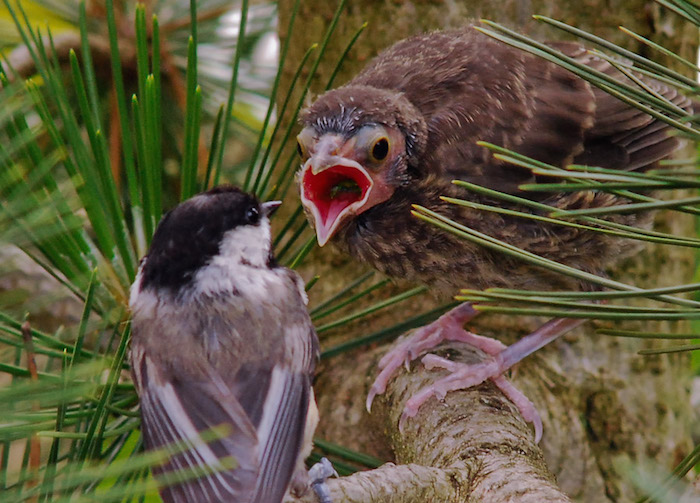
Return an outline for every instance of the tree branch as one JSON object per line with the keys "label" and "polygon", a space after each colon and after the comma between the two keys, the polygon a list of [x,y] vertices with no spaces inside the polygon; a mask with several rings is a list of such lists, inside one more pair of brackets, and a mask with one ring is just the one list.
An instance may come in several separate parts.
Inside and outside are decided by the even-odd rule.
{"label": "tree branch", "polygon": [[[320,408],[325,412],[330,404],[328,397],[334,397],[337,408],[319,432],[323,437],[342,435],[338,428],[360,433],[359,438],[348,439],[359,449],[391,450],[399,465],[388,463],[377,469],[328,482],[335,502],[363,502],[477,501],[492,503],[511,501],[528,502],[566,502],[570,501],[555,484],[554,477],[548,470],[541,450],[534,442],[534,434],[520,417],[515,407],[490,383],[468,390],[449,393],[444,401],[431,399],[419,410],[418,415],[408,421],[403,434],[398,431],[398,421],[406,401],[422,387],[440,378],[446,372],[425,370],[418,361],[413,363],[410,372],[402,372],[392,381],[386,394],[376,400],[371,416],[362,411],[368,385],[374,374],[378,354],[375,350],[369,357],[350,365],[334,366],[334,371],[322,374],[331,376],[332,382],[323,380],[316,385],[321,391]],[[469,363],[481,359],[475,352],[459,345],[442,345],[439,352],[453,360]],[[364,393],[358,393],[358,375],[363,382]],[[302,500],[287,501],[315,501],[307,494]]]}

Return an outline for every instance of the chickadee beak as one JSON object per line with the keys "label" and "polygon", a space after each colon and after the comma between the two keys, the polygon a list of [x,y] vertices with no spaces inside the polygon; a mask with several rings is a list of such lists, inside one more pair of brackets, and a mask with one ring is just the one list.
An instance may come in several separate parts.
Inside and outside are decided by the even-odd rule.
{"label": "chickadee beak", "polygon": [[264,216],[268,217],[272,215],[282,203],[282,201],[269,201],[261,204],[262,211]]}

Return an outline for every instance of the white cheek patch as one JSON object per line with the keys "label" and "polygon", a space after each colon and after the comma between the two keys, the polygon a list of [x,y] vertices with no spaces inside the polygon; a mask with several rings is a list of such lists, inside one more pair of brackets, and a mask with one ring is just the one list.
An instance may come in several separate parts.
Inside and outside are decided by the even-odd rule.
{"label": "white cheek patch", "polygon": [[[198,271],[195,278],[195,287],[197,292],[210,295],[218,292],[243,291],[249,296],[265,298],[267,290],[267,275],[262,273],[267,271],[271,244],[270,235],[270,226],[268,218],[262,218],[257,226],[242,226],[229,231],[225,235],[218,255],[214,256],[209,264]],[[256,272],[251,274],[251,268],[255,268]]]}
{"label": "white cheek patch", "polygon": [[137,316],[143,319],[151,319],[157,316],[159,308],[163,308],[160,302],[159,296],[152,290],[142,290],[141,285],[143,277],[142,273],[147,259],[145,259],[139,268],[135,279],[130,289],[129,307],[132,312],[132,316]]}
{"label": "white cheek patch", "polygon": [[213,258],[212,263],[216,263],[221,260],[224,261],[231,261],[237,263],[249,264],[256,267],[263,267],[267,265],[269,256],[271,243],[270,234],[270,224],[268,218],[263,217],[257,226],[249,225],[240,226],[225,233],[220,249],[219,254]]}

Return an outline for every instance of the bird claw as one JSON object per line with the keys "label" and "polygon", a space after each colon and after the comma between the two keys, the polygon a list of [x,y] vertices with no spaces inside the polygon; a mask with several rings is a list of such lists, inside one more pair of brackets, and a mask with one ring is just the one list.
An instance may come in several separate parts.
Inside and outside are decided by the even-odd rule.
{"label": "bird claw", "polygon": [[[446,340],[468,341],[475,337],[481,339],[492,341],[492,340],[466,332],[463,328],[464,323],[476,315],[476,311],[468,304],[461,304],[442,316],[432,323],[416,330],[404,340],[400,342],[380,359],[378,366],[380,372],[371,387],[366,402],[366,407],[369,413],[375,396],[385,392],[389,381],[394,373],[403,365],[407,371],[410,370],[410,364],[419,354],[436,346]],[[492,342],[499,344],[496,340]]]}
{"label": "bird claw", "polygon": [[375,390],[375,386],[374,385],[370,388],[366,401],[366,409],[368,413],[371,413],[371,409],[373,401],[376,395],[384,392],[382,391]]}
{"label": "bird claw", "polygon": [[399,420],[398,428],[399,432],[403,434],[406,423],[409,418],[413,418],[417,414],[418,408],[414,408],[409,406],[409,402],[415,397],[412,397],[406,405]]}
{"label": "bird claw", "polygon": [[535,432],[535,443],[539,443],[543,434],[543,424],[540,416],[534,404],[519,390],[501,375],[501,376],[490,378],[501,391],[518,409],[521,415],[525,421],[533,425]]}
{"label": "bird claw", "polygon": [[502,373],[505,369],[496,357],[477,364],[466,364],[452,361],[429,353],[423,357],[422,362],[427,369],[442,368],[448,370],[451,374],[420,390],[407,401],[402,415],[399,422],[399,429],[402,433],[407,419],[415,416],[418,410],[430,397],[434,396],[440,400],[444,400],[448,392],[460,389],[468,389],[490,379],[517,408],[525,421],[533,424],[536,444],[542,437],[543,429],[542,420],[533,403],[520,391],[503,377]]}
{"label": "bird claw", "polygon": [[391,350],[381,358],[378,366],[381,370],[369,390],[366,402],[367,411],[371,413],[371,408],[373,401],[376,396],[385,392],[389,381],[394,373],[403,365],[407,372],[410,370],[410,363],[415,357],[413,356],[414,352],[411,347],[415,334],[414,332],[407,340],[403,341],[396,347]]}
{"label": "bird claw", "polygon": [[332,503],[332,500],[330,496],[330,490],[326,482],[329,477],[333,476],[337,477],[339,476],[329,460],[324,457],[310,468],[308,472],[310,481],[310,486],[316,494],[320,503]]}
{"label": "bird claw", "polygon": [[366,410],[371,414],[371,408],[374,398],[378,395],[383,394],[386,390],[387,385],[395,371],[403,365],[406,371],[410,371],[410,362],[416,358],[412,356],[410,351],[405,351],[405,356],[395,354],[400,351],[402,347],[397,347],[385,355],[379,363],[379,367],[381,371],[370,388],[366,401]]}
{"label": "bird claw", "polygon": [[380,360],[377,367],[382,370],[388,367],[396,365],[396,361],[410,362],[414,358],[412,355],[411,343],[415,334],[415,332],[405,340],[400,342],[396,347],[385,354]]}
{"label": "bird claw", "polygon": [[442,368],[448,370],[451,374],[422,389],[407,401],[399,421],[399,429],[402,433],[407,420],[415,416],[420,408],[430,397],[434,396],[443,401],[448,392],[475,386],[489,378],[519,410],[524,419],[534,425],[536,442],[542,437],[542,424],[541,419],[534,406],[525,396],[501,375],[509,366],[504,363],[501,354],[508,348],[499,341],[471,333],[461,326],[477,313],[469,304],[462,304],[430,324],[417,330],[382,357],[379,363],[381,371],[370,388],[366,403],[368,413],[376,396],[385,392],[389,381],[396,370],[403,364],[408,371],[409,364],[418,354],[438,345],[445,340],[464,342],[481,350],[492,357],[484,362],[470,365],[451,361],[433,354],[427,354],[421,360],[426,369]]}

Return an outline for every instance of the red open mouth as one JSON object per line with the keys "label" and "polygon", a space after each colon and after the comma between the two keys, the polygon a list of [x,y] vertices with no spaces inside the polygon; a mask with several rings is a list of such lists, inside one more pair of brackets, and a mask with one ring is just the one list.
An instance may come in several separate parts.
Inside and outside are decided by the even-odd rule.
{"label": "red open mouth", "polygon": [[335,230],[343,217],[357,209],[363,204],[372,185],[372,181],[363,169],[351,166],[337,165],[325,169],[317,174],[313,174],[311,167],[307,165],[302,175],[302,200],[314,214],[320,244],[323,245]]}

